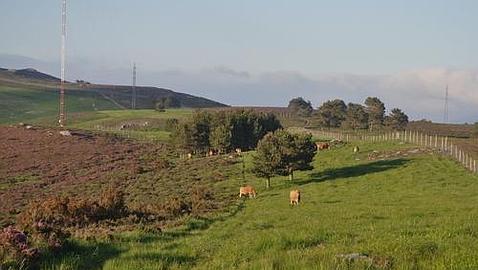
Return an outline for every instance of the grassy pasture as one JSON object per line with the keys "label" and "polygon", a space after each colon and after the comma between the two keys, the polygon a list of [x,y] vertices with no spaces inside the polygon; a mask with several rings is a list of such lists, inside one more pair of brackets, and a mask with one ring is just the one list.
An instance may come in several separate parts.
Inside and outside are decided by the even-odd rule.
{"label": "grassy pasture", "polygon": [[[201,219],[187,218],[185,226],[167,230],[159,234],[136,232],[118,235],[114,240],[103,242],[74,242],[70,250],[59,256],[53,256],[43,261],[43,269],[80,269],[91,268],[114,269],[351,269],[378,269],[388,264],[393,269],[478,269],[478,250],[476,246],[478,239],[478,208],[478,177],[470,174],[452,161],[433,154],[411,155],[398,159],[371,161],[367,160],[367,154],[374,150],[385,151],[405,149],[413,146],[400,144],[384,143],[379,144],[359,143],[361,153],[353,154],[351,145],[320,153],[315,157],[315,170],[297,173],[294,183],[288,182],[285,177],[274,177],[272,190],[263,190],[263,181],[247,173],[246,182],[258,187],[258,198],[239,200],[226,211]],[[288,206],[288,191],[293,188],[300,188],[303,199],[301,205],[294,207]],[[351,253],[366,253],[371,260],[347,261],[337,255]],[[239,186],[240,178],[223,181],[224,192],[230,192]],[[246,154],[246,164],[250,164],[250,154]],[[236,164],[238,171],[241,164]]]}
{"label": "grassy pasture", "polygon": [[[58,94],[57,90],[41,90],[18,87],[0,86],[0,124],[14,124],[20,122],[25,122],[50,126],[57,124],[58,106]],[[93,93],[83,93],[71,90],[66,98],[66,102],[68,106],[68,114],[75,114],[81,112],[93,112],[96,110],[116,109],[116,105],[105,99],[100,97]]]}

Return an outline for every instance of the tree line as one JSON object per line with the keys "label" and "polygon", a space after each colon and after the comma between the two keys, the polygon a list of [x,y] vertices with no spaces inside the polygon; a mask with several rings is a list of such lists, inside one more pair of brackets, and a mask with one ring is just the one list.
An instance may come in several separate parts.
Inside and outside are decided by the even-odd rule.
{"label": "tree line", "polygon": [[298,116],[310,118],[311,122],[319,126],[329,128],[335,128],[379,130],[385,128],[396,130],[401,130],[405,129],[409,121],[408,117],[401,109],[397,108],[392,109],[388,115],[385,114],[386,109],[384,104],[378,97],[369,97],[364,101],[364,105],[355,103],[346,104],[343,100],[339,99],[331,100],[324,102],[321,106],[314,110],[310,101],[306,101],[301,97],[290,100],[288,107],[292,112]]}
{"label": "tree line", "polygon": [[191,120],[187,122],[177,124],[171,136],[172,141],[182,150],[188,153],[206,153],[211,150],[215,150],[219,153],[226,153],[238,148],[242,150],[250,150],[255,148],[259,140],[263,138],[268,132],[272,132],[282,128],[280,122],[273,113],[254,112],[249,110],[241,110],[239,111],[198,111],[194,113]]}

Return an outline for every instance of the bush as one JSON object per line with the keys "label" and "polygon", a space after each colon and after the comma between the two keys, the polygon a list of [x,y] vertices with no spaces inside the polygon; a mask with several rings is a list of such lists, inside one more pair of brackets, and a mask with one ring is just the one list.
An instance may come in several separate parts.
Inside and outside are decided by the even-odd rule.
{"label": "bush", "polygon": [[117,219],[126,216],[128,211],[124,201],[124,195],[122,192],[112,188],[108,188],[100,195],[98,200],[61,196],[50,197],[44,200],[31,203],[19,216],[19,224],[26,229],[33,229],[39,222],[52,227],[58,227],[77,226],[82,227],[92,223],[107,219]]}
{"label": "bush", "polygon": [[160,208],[162,209],[163,214],[167,217],[177,217],[182,215],[191,213],[191,203],[177,196],[172,196],[174,197],[169,198],[166,202],[162,204]]}
{"label": "bush", "polygon": [[119,218],[124,217],[127,212],[127,207],[124,200],[124,194],[120,191],[110,187],[101,194],[99,201],[99,215],[97,215],[98,220],[107,219],[115,219]]}
{"label": "bush", "polygon": [[191,209],[191,213],[196,216],[201,214],[210,209],[213,207],[213,194],[210,189],[205,188],[207,187],[200,186],[199,187],[195,187],[190,190]]}
{"label": "bush", "polygon": [[11,226],[10,226],[0,231],[0,269],[7,268],[5,269],[14,268],[19,268],[30,264],[37,258],[39,254],[39,249],[30,247],[27,235],[23,232],[18,230]]}

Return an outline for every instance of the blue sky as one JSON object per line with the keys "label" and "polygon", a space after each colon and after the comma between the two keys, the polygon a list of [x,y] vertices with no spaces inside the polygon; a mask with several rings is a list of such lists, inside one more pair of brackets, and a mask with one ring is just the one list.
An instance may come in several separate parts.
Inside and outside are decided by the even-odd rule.
{"label": "blue sky", "polygon": [[[120,65],[135,61],[147,68],[156,69],[180,68],[196,69],[214,66],[227,66],[235,69],[251,71],[293,70],[311,74],[322,72],[344,72],[364,74],[389,73],[411,68],[420,68],[433,66],[478,67],[478,59],[474,49],[478,47],[478,1],[385,1],[381,0],[333,1],[304,0],[300,1],[258,0],[227,1],[221,0],[184,1],[78,0],[70,0],[68,4],[69,25],[68,42],[68,56],[73,59],[94,59],[104,64]],[[42,59],[57,59],[59,46],[59,0],[1,0],[0,5],[0,34],[3,38],[0,44],[0,52],[34,57]]]}
{"label": "blue sky", "polygon": [[[442,1],[407,0],[402,1],[364,0],[359,1],[281,0],[245,0],[237,1],[215,0],[190,1],[180,0],[169,1],[151,0],[68,0],[68,65],[67,78],[83,77],[100,82],[129,83],[127,71],[135,60],[141,73],[138,79],[145,84],[178,88],[183,91],[222,99],[230,104],[255,103],[279,106],[278,101],[271,103],[264,94],[236,102],[241,89],[232,89],[232,74],[246,74],[263,78],[264,74],[280,72],[289,79],[296,74],[317,82],[325,74],[337,76],[334,81],[347,75],[346,86],[356,90],[343,99],[359,100],[369,93],[359,94],[369,87],[361,82],[373,75],[378,81],[383,75],[403,78],[401,74],[416,71],[420,74],[431,74],[427,70],[445,69],[438,81],[445,84],[450,80],[463,88],[455,93],[467,92],[478,106],[476,71],[478,67],[478,15],[478,1],[472,0]],[[60,0],[1,0],[0,5],[0,54],[32,57],[52,64],[46,71],[57,73],[59,55],[60,13]],[[316,103],[334,97],[332,89],[344,90],[344,81],[325,89],[303,86],[303,81],[286,93],[285,100],[302,89],[305,97]],[[375,83],[369,88],[383,86],[383,91],[371,90],[370,94],[382,94],[386,97],[391,90],[379,83]],[[423,113],[424,117],[439,119],[439,101],[436,102],[436,115]],[[436,87],[435,99],[445,86],[426,84],[424,88]],[[274,83],[262,84],[253,90],[270,90]],[[471,76],[460,77],[459,82],[453,72],[471,72]],[[211,77],[210,73],[216,74],[222,72],[221,78]],[[253,82],[247,81],[237,87],[246,87]],[[183,74],[172,79],[170,72]],[[430,78],[417,82],[416,89]],[[461,115],[457,120],[473,118]],[[205,72],[210,75],[198,79]],[[362,76],[358,82],[350,80]],[[422,112],[416,112],[418,118]]]}

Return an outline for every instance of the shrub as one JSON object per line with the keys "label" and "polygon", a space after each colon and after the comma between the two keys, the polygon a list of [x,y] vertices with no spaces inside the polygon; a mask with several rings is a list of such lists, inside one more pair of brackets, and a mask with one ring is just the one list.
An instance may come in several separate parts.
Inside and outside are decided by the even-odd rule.
{"label": "shrub", "polygon": [[124,199],[124,194],[120,191],[111,187],[104,191],[101,195],[98,203],[99,205],[99,215],[97,216],[100,220],[103,219],[115,219],[119,218],[124,217],[127,212],[127,208]]}
{"label": "shrub", "polygon": [[174,197],[169,198],[166,202],[162,204],[161,209],[162,209],[164,214],[168,217],[177,217],[184,214],[188,214],[191,213],[191,203],[177,196],[172,196]]}
{"label": "shrub", "polygon": [[124,194],[116,189],[108,188],[100,195],[98,200],[61,196],[50,197],[44,200],[31,203],[19,216],[19,223],[23,228],[32,229],[39,223],[53,227],[57,227],[78,226],[82,227],[105,219],[117,219],[126,216],[128,211],[124,201]]}
{"label": "shrub", "polygon": [[196,216],[201,214],[205,212],[207,210],[212,208],[213,206],[213,194],[210,189],[205,188],[207,187],[202,186],[198,186],[191,189],[189,193],[190,193],[191,207],[191,213]]}
{"label": "shrub", "polygon": [[7,268],[17,268],[23,266],[28,265],[32,262],[37,258],[39,254],[39,249],[30,247],[27,235],[23,232],[18,230],[11,226],[10,226],[0,231],[0,269]]}

